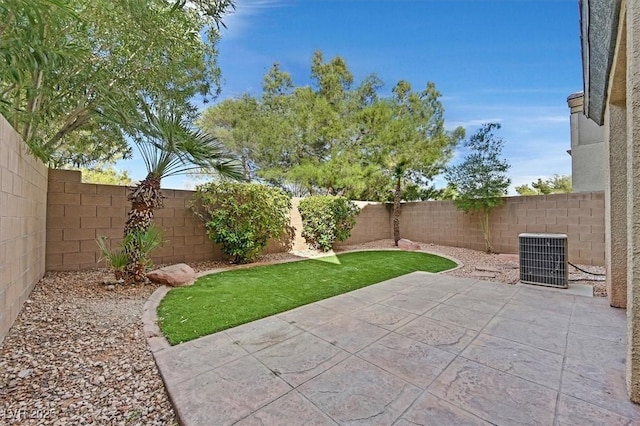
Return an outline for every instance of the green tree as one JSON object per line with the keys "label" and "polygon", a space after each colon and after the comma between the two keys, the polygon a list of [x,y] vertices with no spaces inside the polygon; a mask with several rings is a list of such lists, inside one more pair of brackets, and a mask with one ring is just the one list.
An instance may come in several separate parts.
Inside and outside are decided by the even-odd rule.
{"label": "green tree", "polygon": [[140,247],[131,236],[143,234],[149,229],[156,209],[162,207],[161,180],[166,177],[195,170],[205,170],[213,172],[222,177],[242,179],[243,175],[240,165],[228,155],[220,144],[208,134],[191,128],[179,110],[168,107],[152,107],[143,103],[141,113],[136,117],[131,119],[130,132],[134,144],[138,147],[147,171],[147,176],[133,188],[127,196],[131,204],[124,231],[125,238],[134,242],[124,247],[128,262],[125,272],[126,281],[140,282],[145,279],[145,264]]}
{"label": "green tree", "polygon": [[263,119],[258,110],[259,106],[258,100],[246,94],[236,99],[226,99],[212,108],[208,108],[199,118],[196,123],[200,128],[219,140],[229,150],[235,153],[241,162],[245,178],[249,180],[255,178],[257,150],[259,149],[259,129],[263,128]]}
{"label": "green tree", "polygon": [[126,170],[120,171],[111,166],[104,166],[100,167],[84,168],[79,169],[82,174],[82,182],[86,183],[101,184],[113,185],[128,186],[132,184],[132,180]]}
{"label": "green tree", "polygon": [[346,181],[340,178],[349,174],[353,161],[349,161],[350,147],[353,141],[354,108],[351,99],[353,95],[353,77],[344,60],[337,56],[326,62],[321,52],[315,52],[312,58],[311,71],[312,86],[292,88],[291,77],[275,67],[265,78],[263,100],[263,112],[269,124],[262,136],[264,144],[270,148],[261,162],[260,176],[274,183],[297,182],[310,194],[340,194],[348,190]]}
{"label": "green tree", "polygon": [[524,196],[531,195],[544,195],[560,193],[572,193],[572,183],[570,175],[562,175],[554,174],[554,176],[546,179],[538,178],[537,181],[531,183],[529,187],[527,184],[515,187],[516,192],[520,195]]}
{"label": "green tree", "polygon": [[120,116],[129,98],[145,97],[148,102],[165,102],[180,106],[190,115],[196,111],[190,103],[195,95],[207,96],[216,94],[220,74],[216,64],[217,25],[225,12],[234,6],[229,0],[164,1],[160,0],[4,0],[0,5],[0,111],[20,134],[34,153],[48,164],[55,167],[66,165],[85,166],[95,162],[110,161],[130,154]]}
{"label": "green tree", "polygon": [[376,76],[369,76],[359,85],[354,87],[353,77],[344,60],[338,56],[326,62],[321,52],[314,52],[311,63],[312,85],[296,87],[290,75],[275,63],[263,78],[263,93],[259,99],[245,94],[239,98],[227,100],[208,109],[198,121],[198,126],[211,134],[219,135],[225,146],[240,156],[251,171],[255,171],[255,177],[289,190],[293,188],[304,194],[342,194],[352,198],[357,198],[371,187],[366,181],[367,177],[374,175],[372,168],[363,166],[359,160],[360,155],[358,145],[361,139],[357,113],[373,101],[381,84]]}
{"label": "green tree", "polygon": [[549,180],[553,189],[552,188],[552,193],[572,193],[572,180],[571,175],[563,175],[553,174],[555,175],[551,178]]}
{"label": "green tree", "polygon": [[497,123],[489,123],[484,125],[466,141],[465,145],[470,151],[461,164],[447,168],[445,175],[447,180],[457,191],[457,195],[454,199],[454,205],[466,213],[478,213],[487,253],[491,253],[493,249],[491,242],[489,224],[490,212],[504,202],[503,198],[506,194],[511,181],[505,174],[511,166],[501,156],[504,140],[494,135],[494,130],[499,130],[501,126]]}
{"label": "green tree", "polygon": [[401,82],[394,88],[392,98],[383,98],[379,94],[383,82],[375,75],[369,75],[357,85],[345,61],[338,56],[326,61],[321,52],[315,52],[311,61],[311,85],[297,87],[288,73],[275,64],[264,77],[262,98],[255,98],[247,95],[220,103],[204,113],[198,123],[201,128],[220,137],[224,145],[244,159],[257,178],[301,195],[340,195],[352,199],[388,201],[397,197],[396,210],[398,215],[400,199],[422,199],[439,196],[429,185],[432,178],[450,157],[453,145],[463,137],[463,128],[450,133],[444,130],[443,108],[437,91],[431,82],[423,92],[413,92],[409,83]]}
{"label": "green tree", "polygon": [[[540,195],[536,189],[534,189],[527,184],[523,184],[525,185],[517,186],[516,185],[515,190],[519,195],[523,196],[527,196]],[[534,184],[536,183],[535,181]]]}
{"label": "green tree", "polygon": [[400,81],[393,89],[393,98],[376,101],[363,112],[364,139],[363,144],[364,162],[375,166],[392,185],[393,201],[393,220],[394,240],[396,245],[400,238],[400,218],[403,187],[409,183],[425,187],[436,174],[440,173],[452,155],[453,149],[464,134],[464,129],[458,128],[451,132],[444,130],[444,108],[439,100],[440,94],[433,83],[428,83],[426,89],[420,92],[414,92],[408,82]]}

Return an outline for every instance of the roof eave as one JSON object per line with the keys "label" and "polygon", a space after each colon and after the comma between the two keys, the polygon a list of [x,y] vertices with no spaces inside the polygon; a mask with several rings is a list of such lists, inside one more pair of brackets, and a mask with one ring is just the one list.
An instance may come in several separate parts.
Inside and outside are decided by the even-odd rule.
{"label": "roof eave", "polygon": [[579,0],[583,72],[584,106],[585,114],[601,126],[604,121],[605,106],[608,94],[609,76],[612,68],[618,30],[621,0]]}

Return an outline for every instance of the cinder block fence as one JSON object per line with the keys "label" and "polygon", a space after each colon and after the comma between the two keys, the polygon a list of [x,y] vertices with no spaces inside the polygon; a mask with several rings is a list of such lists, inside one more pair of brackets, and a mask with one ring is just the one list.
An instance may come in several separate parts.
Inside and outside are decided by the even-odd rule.
{"label": "cinder block fence", "polygon": [[23,304],[45,271],[46,200],[47,196],[47,167],[31,155],[19,136],[0,114],[0,343],[16,318]]}
{"label": "cinder block fence", "polygon": [[[99,260],[99,253],[95,240],[98,235],[105,235],[116,243],[121,240],[129,204],[126,198],[126,188],[121,186],[87,184],[81,183],[80,171],[50,170],[48,183],[46,270],[64,270],[94,268]],[[604,194],[600,192],[521,197],[507,197],[504,204],[492,213],[490,225],[494,250],[505,253],[517,253],[519,233],[562,233],[568,236],[570,261],[574,263],[604,265]],[[484,250],[484,241],[477,216],[458,211],[451,201],[403,203],[401,218],[401,236],[415,241]],[[164,207],[156,212],[155,222],[164,228],[168,242],[155,252],[154,262],[161,264],[219,259],[222,255],[221,250],[208,239],[204,227],[194,216],[188,207],[193,191],[179,190],[163,190]],[[391,206],[380,203],[357,202],[362,209],[350,238],[343,245],[360,243],[393,237]],[[293,245],[296,250],[306,247],[300,235],[302,226],[295,199],[290,221],[297,230]],[[269,244],[267,252],[284,251],[283,245],[275,241]]]}
{"label": "cinder block fence", "polygon": [[[114,245],[122,240],[126,216],[130,205],[127,199],[127,188],[123,186],[103,185],[81,183],[81,172],[65,170],[49,170],[49,189],[47,203],[47,237],[46,270],[66,270],[94,268],[101,257],[96,242],[97,236],[107,236]],[[154,253],[154,262],[160,264],[221,259],[220,247],[214,246],[206,235],[205,227],[194,216],[188,208],[188,203],[193,195],[193,191],[171,190],[163,190],[164,207],[156,212],[154,222],[163,227],[168,242]]]}
{"label": "cinder block fence", "polygon": [[[518,234],[523,233],[559,233],[568,235],[569,260],[574,263],[604,266],[605,247],[604,210],[604,192],[587,192],[585,193],[559,194],[541,196],[507,197],[504,204],[495,210],[490,217],[490,228],[492,244],[496,252],[509,253],[518,253]],[[408,203],[403,206],[401,218],[401,232],[403,237],[417,241],[450,246],[463,247],[484,251],[484,242],[477,215],[465,214],[457,210],[451,201],[432,201],[430,202]]]}

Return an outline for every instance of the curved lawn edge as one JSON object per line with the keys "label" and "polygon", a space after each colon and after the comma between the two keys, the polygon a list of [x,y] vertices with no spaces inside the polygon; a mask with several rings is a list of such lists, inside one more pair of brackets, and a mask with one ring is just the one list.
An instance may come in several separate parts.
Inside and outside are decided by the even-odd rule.
{"label": "curved lawn edge", "polygon": [[[212,270],[201,272],[194,286],[171,289],[155,306],[156,324],[162,331],[163,340],[172,345],[178,344],[281,313],[312,303],[415,272],[437,273],[452,271],[461,267],[461,262],[448,256],[423,250],[407,251],[396,249],[377,249],[373,248],[331,253],[310,257]],[[229,279],[223,281],[214,277],[223,272],[229,273]],[[303,260],[310,262],[297,268],[291,265]],[[376,256],[368,257],[356,256],[366,252],[374,252]],[[389,253],[395,253],[392,263],[385,261]]]}
{"label": "curved lawn edge", "polygon": [[[397,248],[374,248],[354,249],[336,252],[331,251],[326,253],[320,253],[316,255],[308,257],[300,256],[299,258],[278,260],[269,262],[258,262],[247,264],[201,271],[196,274],[196,279],[205,276],[218,273],[236,270],[240,269],[256,267],[303,261],[321,258],[333,255],[340,255],[348,253],[372,251],[407,251],[396,247]],[[451,256],[438,252],[421,249],[422,250],[413,250],[412,252],[429,254],[447,259],[457,264],[455,267],[443,271],[435,272],[436,274],[452,272],[462,268],[465,266],[463,262]]]}

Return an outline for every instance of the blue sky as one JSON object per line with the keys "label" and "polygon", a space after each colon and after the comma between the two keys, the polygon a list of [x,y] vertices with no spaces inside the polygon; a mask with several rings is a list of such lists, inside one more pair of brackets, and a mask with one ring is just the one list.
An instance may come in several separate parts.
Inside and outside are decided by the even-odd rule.
{"label": "blue sky", "polygon": [[[309,84],[310,60],[314,50],[321,50],[327,59],[337,55],[345,59],[357,82],[374,72],[386,83],[388,91],[400,78],[409,81],[417,91],[433,80],[442,95],[447,128],[463,125],[469,135],[482,123],[491,121],[503,124],[499,134],[506,142],[503,153],[511,165],[512,186],[530,182],[540,177],[571,173],[571,162],[566,150],[570,148],[569,110],[566,101],[567,95],[582,89],[578,0],[237,0],[237,11],[226,18],[219,50],[219,64],[223,74],[222,99],[238,96],[245,92],[260,95],[262,77],[275,61],[290,73],[297,85]],[[177,177],[164,182],[165,187],[192,187],[195,183],[188,177]],[[134,179],[145,177],[135,160],[118,165],[129,170]],[[465,154],[459,151],[457,159]]]}

